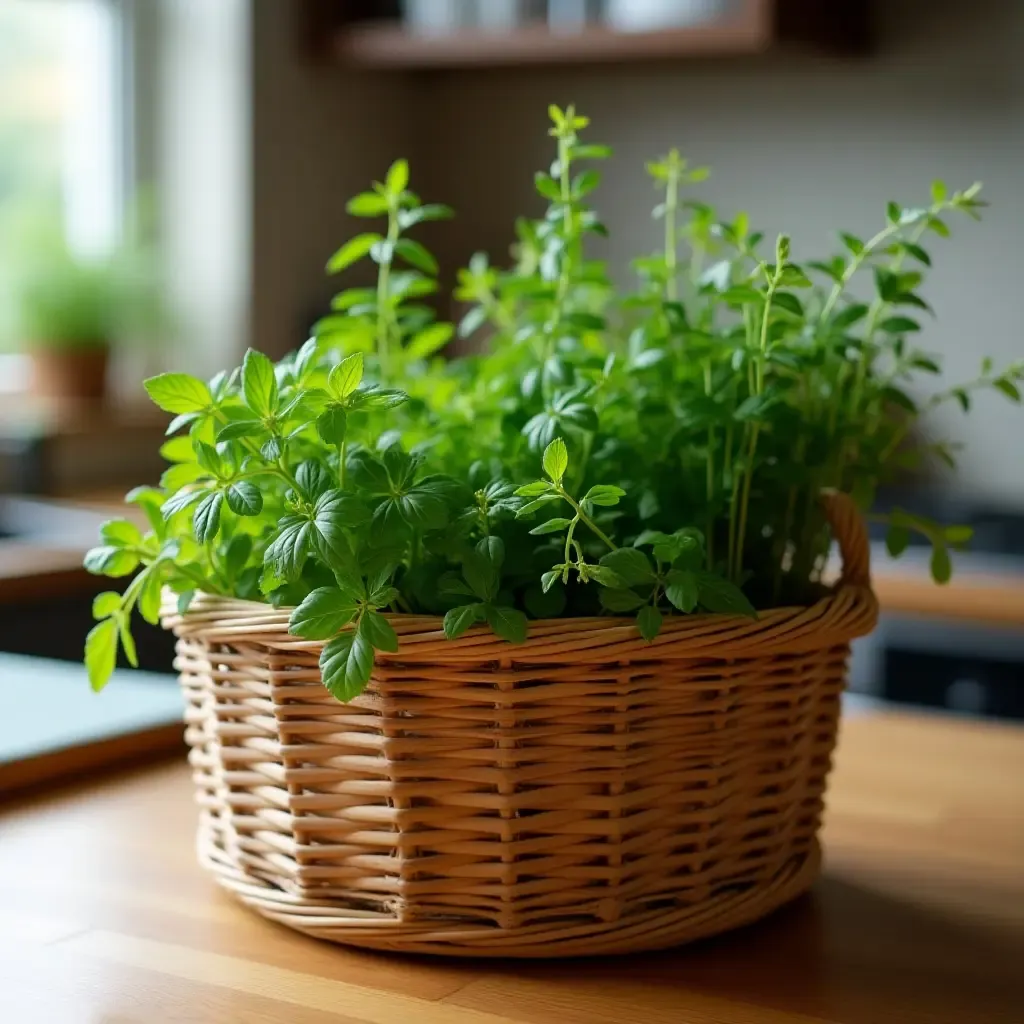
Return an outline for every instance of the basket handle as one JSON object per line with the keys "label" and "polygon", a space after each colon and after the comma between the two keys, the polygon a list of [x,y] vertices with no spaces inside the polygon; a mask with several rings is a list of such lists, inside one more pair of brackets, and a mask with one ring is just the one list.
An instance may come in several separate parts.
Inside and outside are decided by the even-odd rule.
{"label": "basket handle", "polygon": [[857,586],[870,587],[870,553],[869,538],[865,522],[856,504],[849,495],[832,489],[827,489],[822,492],[821,498],[825,514],[840,550],[842,565],[841,582]]}

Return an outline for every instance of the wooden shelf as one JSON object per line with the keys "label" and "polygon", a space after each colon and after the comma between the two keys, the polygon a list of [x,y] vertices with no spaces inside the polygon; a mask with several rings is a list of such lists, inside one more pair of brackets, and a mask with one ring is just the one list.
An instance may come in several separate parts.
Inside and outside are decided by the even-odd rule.
{"label": "wooden shelf", "polygon": [[466,30],[447,36],[416,35],[387,23],[354,26],[340,35],[336,54],[347,63],[369,68],[394,69],[466,68],[488,66],[548,65],[630,61],[695,56],[749,55],[766,51],[771,45],[771,34],[766,27],[745,21],[729,21],[690,28],[648,33],[621,33],[597,26],[572,34],[553,33],[544,25],[526,26],[505,34]]}
{"label": "wooden shelf", "polygon": [[505,33],[468,29],[445,35],[414,34],[394,20],[354,21],[337,30],[333,37],[332,56],[346,65],[370,69],[433,70],[623,62],[755,55],[770,51],[776,44],[793,40],[811,44],[831,52],[862,52],[868,43],[867,4],[861,0],[834,0],[824,8],[807,0],[747,0],[737,12],[723,19],[689,27],[628,34],[596,24],[575,33],[554,32],[544,23],[529,24]]}

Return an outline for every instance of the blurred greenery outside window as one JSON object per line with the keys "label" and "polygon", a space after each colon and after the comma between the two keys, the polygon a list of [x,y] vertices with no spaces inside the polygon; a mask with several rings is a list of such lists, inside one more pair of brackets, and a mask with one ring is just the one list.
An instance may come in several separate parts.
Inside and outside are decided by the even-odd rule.
{"label": "blurred greenery outside window", "polygon": [[[122,0],[0,0],[0,357],[21,347],[15,297],[18,275],[31,251],[43,242],[58,252],[64,244],[75,258],[102,258],[113,250],[121,235],[130,157],[128,141],[126,17]],[[0,393],[16,372],[14,363],[7,359],[7,373],[0,362]]]}

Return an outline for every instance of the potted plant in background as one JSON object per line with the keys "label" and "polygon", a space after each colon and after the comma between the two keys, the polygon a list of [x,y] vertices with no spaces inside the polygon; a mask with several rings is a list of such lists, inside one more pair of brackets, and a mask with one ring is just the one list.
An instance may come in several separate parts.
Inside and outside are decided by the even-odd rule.
{"label": "potted plant in background", "polygon": [[[937,182],[926,207],[891,206],[873,238],[842,235],[841,254],[797,265],[783,236],[768,250],[744,213],[727,220],[683,193],[707,175],[672,152],[647,167],[657,189],[661,247],[635,261],[640,288],[621,296],[585,243],[605,230],[589,199],[609,150],[579,137],[587,119],[552,107],[555,162],[535,179],[548,211],[517,223],[514,266],[500,270],[479,254],[460,275],[456,297],[470,304],[459,332],[491,331],[482,353],[448,361],[437,357],[455,331],[422,300],[437,290],[435,259],[414,237],[417,224],[452,214],[414,196],[404,161],[348,204],[351,214],[380,222],[341,246],[328,265],[336,273],[365,258],[377,263],[377,286],[342,290],[306,345],[276,365],[258,353],[208,382],[176,372],[146,382],[153,401],[174,416],[161,486],[131,492],[152,529],[112,520],[85,562],[92,571],[133,580],[97,598],[85,658],[94,688],[109,678],[119,647],[133,661],[132,612],[175,630],[201,816],[200,857],[222,883],[269,917],[321,937],[393,950],[523,956],[604,953],[670,945],[750,921],[807,888],[818,870],[817,832],[850,640],[871,630],[876,616],[863,520],[875,486],[915,457],[952,458],[946,447],[908,451],[909,429],[923,410],[991,386],[1017,402],[1024,366],[981,367],[977,381],[913,398],[906,385],[940,369],[914,342],[928,237],[947,234],[946,215],[979,210],[978,187],[952,193]],[[893,511],[888,546],[897,555],[914,529],[929,537],[938,581],[969,533]],[[847,294],[861,270],[875,279],[870,302]],[[833,538],[841,549],[841,573],[827,568]]]}
{"label": "potted plant in background", "polygon": [[46,219],[27,230],[18,251],[14,291],[16,343],[31,359],[31,388],[37,396],[59,402],[100,402],[105,398],[111,349],[121,343],[154,342],[165,322],[154,250],[142,231],[137,213],[132,213],[122,242],[112,253],[97,257],[74,253],[65,240],[61,226]]}

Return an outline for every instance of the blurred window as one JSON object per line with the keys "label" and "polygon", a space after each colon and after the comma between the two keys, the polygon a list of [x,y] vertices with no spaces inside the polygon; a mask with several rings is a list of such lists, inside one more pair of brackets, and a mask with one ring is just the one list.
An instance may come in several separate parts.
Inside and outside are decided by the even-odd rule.
{"label": "blurred window", "polygon": [[127,90],[126,30],[123,0],[0,0],[0,351],[12,348],[14,326],[10,291],[18,257],[18,241],[33,218],[59,216],[68,245],[83,255],[102,254],[114,244],[119,232],[129,164]]}

